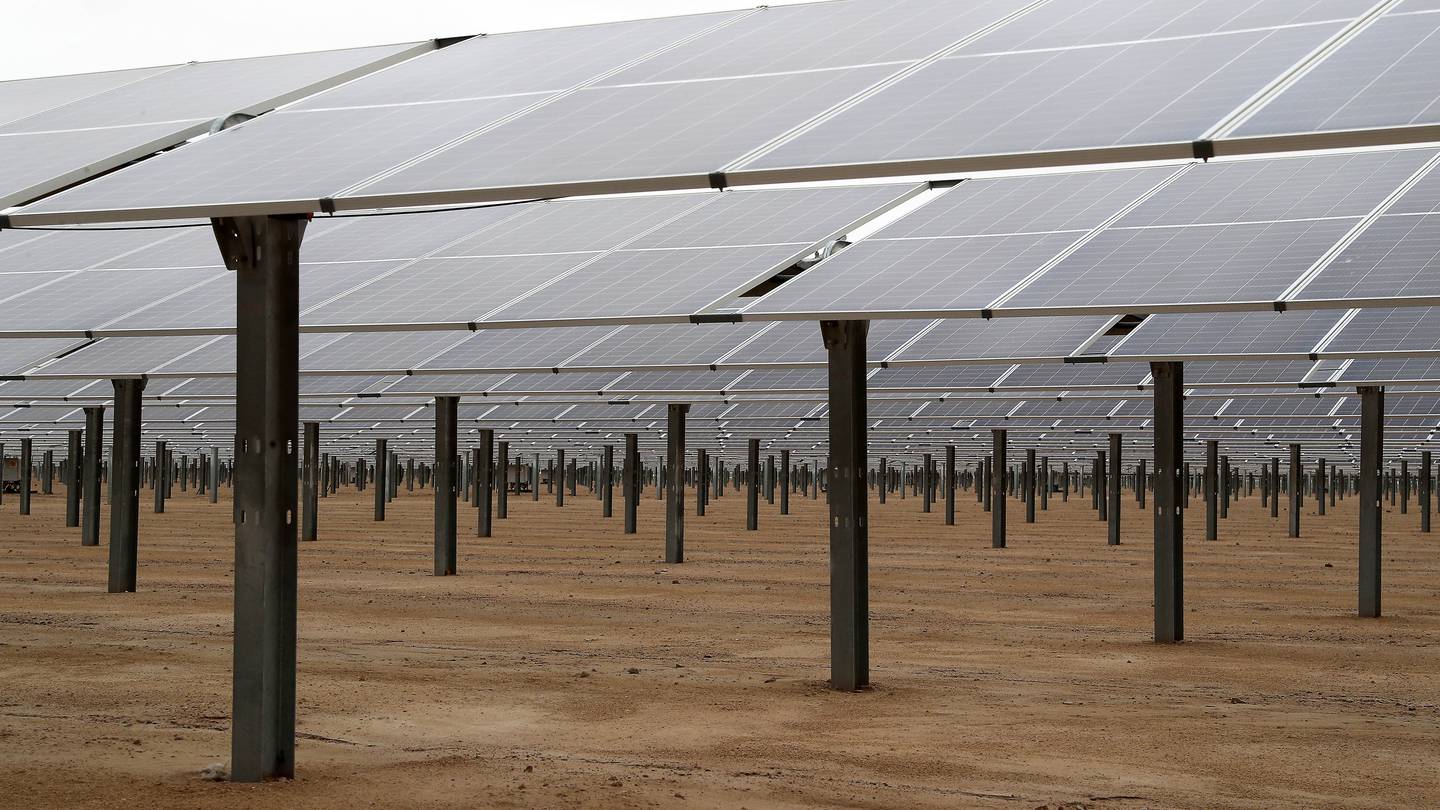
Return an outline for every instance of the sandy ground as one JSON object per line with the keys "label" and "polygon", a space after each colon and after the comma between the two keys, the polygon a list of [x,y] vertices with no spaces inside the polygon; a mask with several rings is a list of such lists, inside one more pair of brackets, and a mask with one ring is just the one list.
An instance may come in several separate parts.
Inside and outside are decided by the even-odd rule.
{"label": "sandy ground", "polygon": [[1125,544],[1111,549],[1087,501],[1057,502],[1031,526],[1012,503],[1012,548],[989,549],[988,519],[965,492],[956,528],[912,498],[872,507],[872,692],[846,695],[826,690],[828,640],[824,501],[797,500],[790,518],[762,503],[762,532],[743,533],[743,496],[729,495],[689,522],[688,563],[664,566],[661,506],[649,495],[641,504],[640,534],[628,537],[583,493],[562,509],[518,497],[493,541],[474,538],[474,509],[462,509],[460,577],[431,577],[430,494],[401,497],[382,526],[371,522],[369,492],[322,500],[320,541],[301,549],[298,780],[254,786],[203,781],[200,770],[228,758],[231,511],[178,492],[166,515],[152,515],[143,495],[140,594],[104,594],[106,548],[85,549],[63,524],[63,496],[37,498],[36,515],[21,519],[8,495],[0,518],[0,806],[28,808],[677,807],[1415,807],[1440,805],[1440,537],[1418,534],[1418,515],[1387,515],[1384,620],[1355,619],[1354,500],[1321,519],[1307,503],[1304,539],[1291,541],[1254,499],[1233,509],[1218,543],[1205,543],[1198,501],[1188,517],[1186,644],[1152,645],[1150,518],[1127,498]]}

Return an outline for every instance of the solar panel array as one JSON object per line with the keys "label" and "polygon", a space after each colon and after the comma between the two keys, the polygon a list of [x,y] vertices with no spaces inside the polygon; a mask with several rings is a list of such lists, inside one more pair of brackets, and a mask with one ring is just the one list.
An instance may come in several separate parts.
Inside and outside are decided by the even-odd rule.
{"label": "solar panel array", "polygon": [[351,49],[211,62],[73,76],[0,82],[0,167],[0,208],[24,203],[207,132],[215,121],[236,114],[254,115],[430,49],[431,43]]}
{"label": "solar panel array", "polygon": [[[986,0],[961,6],[944,0],[846,0],[475,38],[308,99],[304,103],[32,206],[22,216],[30,222],[216,215],[235,205],[259,205],[272,214],[317,211],[330,199],[340,208],[521,197],[525,195],[705,187],[721,172],[740,183],[871,176],[1114,159],[1187,157],[1200,140],[1263,136],[1433,125],[1440,110],[1433,84],[1435,10],[1413,2],[1379,13],[1370,0],[1222,0],[1197,10],[1161,0]],[[1403,90],[1375,106],[1367,89],[1380,81]]]}

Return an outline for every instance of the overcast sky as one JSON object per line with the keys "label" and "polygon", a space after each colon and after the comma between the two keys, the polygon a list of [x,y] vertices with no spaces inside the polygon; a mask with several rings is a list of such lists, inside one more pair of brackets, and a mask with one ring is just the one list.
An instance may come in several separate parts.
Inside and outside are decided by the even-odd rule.
{"label": "overcast sky", "polygon": [[[0,29],[0,80],[408,41],[453,36],[751,7],[745,0],[425,0],[250,0],[234,4],[173,0],[2,0],[5,9]],[[798,0],[769,0],[768,5],[789,4]]]}

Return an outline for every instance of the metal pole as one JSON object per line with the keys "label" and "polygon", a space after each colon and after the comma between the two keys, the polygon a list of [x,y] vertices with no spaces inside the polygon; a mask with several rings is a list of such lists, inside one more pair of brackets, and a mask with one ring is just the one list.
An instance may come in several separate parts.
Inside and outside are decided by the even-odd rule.
{"label": "metal pole", "polygon": [[387,496],[389,488],[387,479],[389,470],[389,459],[386,439],[380,438],[375,440],[374,483],[374,521],[385,521]]}
{"label": "metal pole", "polygon": [[213,220],[213,229],[226,264],[237,276],[236,401],[236,446],[234,495],[238,509],[236,528],[231,780],[241,783],[294,775],[297,536],[296,434],[298,419],[299,293],[299,251],[307,220],[287,217],[246,217]]}
{"label": "metal pole", "polygon": [[499,441],[497,447],[498,458],[496,464],[496,469],[498,476],[495,482],[497,499],[496,518],[501,519],[508,519],[509,459],[509,443],[505,441]]}
{"label": "metal pole", "polygon": [[[141,400],[145,379],[113,379],[114,394],[111,484],[108,589],[110,593],[135,592],[137,577],[139,493],[140,488]],[[25,449],[28,455],[28,438]]]}
{"label": "metal pole", "polygon": [[302,505],[303,519],[301,541],[315,541],[317,537],[318,518],[317,513],[318,497],[319,423],[311,421],[303,423],[302,474]]}
{"label": "metal pole", "polygon": [[1035,520],[1036,506],[1036,450],[1027,448],[1025,463],[1026,488],[1025,495],[1026,504],[1025,522],[1033,524]]}
{"label": "metal pole", "polygon": [[678,564],[684,562],[684,488],[686,416],[690,405],[671,402],[668,406],[667,419],[667,471],[665,555],[667,563]]}
{"label": "metal pole", "polygon": [[476,473],[475,502],[477,509],[477,536],[488,538],[493,535],[494,443],[494,434],[492,429],[482,429],[479,433],[479,446],[475,449],[474,462]]}
{"label": "metal pole", "polygon": [[831,687],[837,690],[853,691],[869,684],[868,627],[868,504],[865,477],[867,469],[866,388],[866,340],[868,321],[825,321],[820,325],[828,359],[829,443],[832,457],[829,482],[831,587]]}
{"label": "metal pole", "polygon": [[1154,426],[1154,592],[1154,639],[1158,644],[1183,641],[1183,491],[1187,485],[1182,476],[1184,411],[1183,382],[1183,364],[1176,362],[1152,363]]}
{"label": "metal pole", "polygon": [[625,433],[625,458],[623,464],[623,472],[622,495],[624,499],[624,534],[633,534],[637,533],[637,515],[640,496],[640,478],[641,474],[638,450],[638,433]]}
{"label": "metal pole", "polygon": [[455,575],[457,568],[457,497],[456,460],[458,444],[458,396],[440,396],[435,399],[435,457],[433,478],[434,504],[434,576]]}
{"label": "metal pole", "polygon": [[1206,464],[1204,474],[1204,490],[1206,509],[1206,531],[1205,540],[1215,542],[1218,538],[1218,441],[1211,440],[1206,442]]}
{"label": "metal pole", "polygon": [[218,503],[219,494],[218,493],[220,481],[220,460],[218,447],[211,446],[210,451],[210,468],[209,472],[210,478],[209,499],[211,503]]}
{"label": "metal pole", "polygon": [[747,500],[746,523],[746,530],[751,531],[758,531],[759,440],[751,438],[748,442],[748,470],[746,484]]}
{"label": "metal pole", "polygon": [[[1384,389],[1379,387],[1362,387],[1357,390],[1361,398],[1361,425],[1359,539],[1359,563],[1358,612],[1361,617],[1375,618],[1381,616],[1382,491],[1379,478],[1383,458],[1384,404]],[[1298,453],[1298,445],[1292,445],[1292,465]]]}
{"label": "metal pole", "polygon": [[[1421,532],[1426,533],[1431,532],[1431,519],[1432,499],[1431,495],[1432,481],[1432,460],[1431,451],[1422,451],[1418,498],[1421,512]],[[1331,497],[1334,498],[1334,488],[1331,487]]]}
{"label": "metal pole", "polygon": [[82,457],[82,430],[68,430],[68,462],[66,468],[66,527],[79,527],[82,483],[83,476],[81,471]]}
{"label": "metal pole", "polygon": [[790,452],[787,448],[781,451],[780,473],[780,514],[784,516],[790,513],[789,505],[791,482],[791,465]]}
{"label": "metal pole", "polygon": [[1270,514],[1272,518],[1277,518],[1279,514],[1279,504],[1280,484],[1279,461],[1279,457],[1272,457],[1271,462],[1270,485]]}
{"label": "metal pole", "polygon": [[613,516],[613,485],[612,481],[613,465],[613,445],[606,444],[603,448],[603,458],[600,472],[602,501],[602,517],[609,518]]}
{"label": "metal pole", "polygon": [[566,470],[565,461],[565,451],[557,448],[552,479],[555,497],[555,506],[560,507],[564,506],[565,490],[565,474]]}
{"label": "metal pole", "polygon": [[1006,504],[1005,473],[1007,465],[1006,458],[1006,447],[1007,435],[1005,429],[992,429],[992,456],[987,462],[986,476],[991,485],[989,504],[992,516],[992,548],[1003,548],[1007,547],[1006,526]]}
{"label": "metal pole", "polygon": [[86,421],[82,521],[82,546],[99,546],[100,512],[100,464],[103,435],[103,406],[84,407]]}
{"label": "metal pole", "polygon": [[1110,470],[1107,476],[1108,496],[1108,533],[1107,544],[1113,546],[1120,545],[1121,520],[1122,458],[1122,434],[1112,432],[1109,436],[1109,456]]}
{"label": "metal pole", "polygon": [[31,515],[31,495],[32,477],[31,473],[32,457],[32,438],[22,438],[19,463],[20,480],[19,515]]}
{"label": "metal pole", "polygon": [[1300,517],[1302,481],[1303,471],[1301,467],[1301,444],[1290,444],[1290,480],[1289,487],[1290,493],[1289,536],[1297,539],[1300,535]]}
{"label": "metal pole", "polygon": [[943,486],[945,490],[945,525],[955,525],[956,491],[956,451],[954,445],[947,445],[945,452],[945,469]]}

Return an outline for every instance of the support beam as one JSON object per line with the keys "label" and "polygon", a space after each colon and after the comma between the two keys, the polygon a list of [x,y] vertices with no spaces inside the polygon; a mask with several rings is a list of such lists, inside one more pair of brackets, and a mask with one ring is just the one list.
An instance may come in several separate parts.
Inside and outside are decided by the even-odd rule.
{"label": "support beam", "polygon": [[1183,364],[1177,362],[1151,363],[1153,379],[1154,451],[1154,638],[1158,644],[1183,641],[1183,492],[1187,486],[1182,470],[1184,453],[1183,436],[1184,423]]}
{"label": "support beam", "polygon": [[820,325],[828,359],[829,442],[831,457],[829,474],[831,607],[831,688],[851,692],[869,685],[868,586],[868,559],[867,438],[866,341],[868,321],[825,321]]}
{"label": "support beam", "polygon": [[[1360,617],[1377,618],[1381,616],[1381,584],[1383,492],[1380,480],[1380,469],[1383,462],[1384,400],[1384,389],[1380,387],[1362,387],[1358,389],[1361,400],[1361,437],[1359,495],[1359,555],[1358,612]],[[1292,467],[1298,454],[1298,445],[1292,445]],[[1292,478],[1292,489],[1296,487],[1296,480]]]}
{"label": "support beam", "polygon": [[31,497],[32,477],[31,473],[32,459],[32,438],[22,438],[19,465],[20,482],[19,505],[19,515],[31,515]]}
{"label": "support beam", "polygon": [[780,478],[779,486],[780,490],[780,515],[785,516],[791,514],[789,505],[791,484],[791,463],[790,450],[784,448],[781,452],[781,458],[779,474]]}
{"label": "support beam", "polygon": [[386,516],[386,506],[389,490],[388,478],[390,465],[387,439],[379,438],[375,440],[374,481],[374,513],[373,520],[378,521],[384,521]]}
{"label": "support beam", "polygon": [[109,548],[108,591],[112,593],[135,592],[137,575],[139,495],[141,483],[141,398],[145,383],[145,379],[114,379],[112,383],[114,390],[112,457],[110,500],[111,510]]}
{"label": "support beam", "polygon": [[686,404],[672,403],[667,406],[667,473],[665,558],[667,563],[679,564],[684,562],[684,493],[686,416],[690,406]]}
{"label": "support beam", "polygon": [[[1421,533],[1429,533],[1431,529],[1432,499],[1432,458],[1431,451],[1422,451],[1418,496],[1421,513]],[[1331,491],[1331,497],[1334,498],[1334,487]]]}
{"label": "support beam", "polygon": [[602,509],[602,517],[609,518],[613,516],[613,484],[612,477],[614,466],[613,444],[603,446],[600,473],[600,478]]}
{"label": "support beam", "polygon": [[1036,481],[1036,452],[1033,448],[1026,450],[1025,465],[1025,522],[1032,525],[1035,521],[1037,492]]}
{"label": "support beam", "polygon": [[495,467],[496,475],[495,486],[497,499],[496,504],[496,517],[503,520],[508,518],[509,469],[510,465],[509,442],[500,440],[497,444],[497,459]]}
{"label": "support beam", "polygon": [[210,485],[208,494],[210,503],[218,503],[219,496],[220,476],[220,467],[221,467],[218,447],[211,446],[210,451],[210,465],[209,469]]}
{"label": "support beam", "polygon": [[213,229],[227,266],[237,277],[235,498],[239,515],[236,528],[231,780],[241,783],[294,775],[297,536],[296,430],[298,421],[299,251],[307,220],[274,216],[214,219]]}
{"label": "support beam", "polygon": [[552,477],[552,484],[555,496],[555,506],[563,507],[565,498],[566,474],[565,451],[557,448]]}

